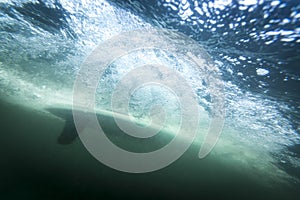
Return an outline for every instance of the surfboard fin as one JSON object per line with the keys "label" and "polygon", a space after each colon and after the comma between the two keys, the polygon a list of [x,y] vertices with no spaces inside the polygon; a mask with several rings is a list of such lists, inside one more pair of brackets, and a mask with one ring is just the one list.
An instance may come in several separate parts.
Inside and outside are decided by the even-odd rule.
{"label": "surfboard fin", "polygon": [[60,135],[57,140],[58,143],[64,145],[71,144],[78,136],[78,135],[75,124],[73,118],[72,109],[65,108],[45,108],[45,110],[58,117],[65,120],[65,124],[63,129]]}
{"label": "surfboard fin", "polygon": [[57,142],[60,144],[66,145],[72,143],[78,136],[78,134],[74,123],[73,118],[71,119],[66,119],[64,128],[60,136],[58,137]]}

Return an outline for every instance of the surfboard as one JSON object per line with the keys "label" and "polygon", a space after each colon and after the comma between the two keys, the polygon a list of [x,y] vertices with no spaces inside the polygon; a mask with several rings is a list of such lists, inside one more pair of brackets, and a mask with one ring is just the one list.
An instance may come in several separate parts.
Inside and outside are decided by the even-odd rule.
{"label": "surfboard", "polygon": [[[114,113],[110,111],[104,110],[95,110],[95,112],[92,112],[77,108],[58,106],[44,108],[46,111],[59,118],[65,121],[65,124],[63,129],[57,140],[59,144],[63,145],[72,144],[78,137],[78,133],[84,130],[78,130],[75,125],[73,116],[73,112],[81,113],[85,116],[94,115],[95,114],[101,128],[108,138],[114,143],[124,149],[136,152],[147,152],[155,150],[160,148],[167,144],[173,139],[174,135],[169,129],[165,128],[160,128],[160,126],[153,124],[151,126],[146,122],[142,120],[138,120],[137,122],[133,122],[130,117],[124,114],[118,113]],[[150,130],[157,133],[154,136],[145,138],[141,137],[134,137],[125,132],[120,128],[116,122],[116,119],[122,122],[122,124],[126,126],[126,124],[131,125],[134,123],[138,126],[143,127],[145,132]],[[142,134],[143,136],[144,132],[142,131],[136,134]],[[88,122],[83,121],[88,127]]]}

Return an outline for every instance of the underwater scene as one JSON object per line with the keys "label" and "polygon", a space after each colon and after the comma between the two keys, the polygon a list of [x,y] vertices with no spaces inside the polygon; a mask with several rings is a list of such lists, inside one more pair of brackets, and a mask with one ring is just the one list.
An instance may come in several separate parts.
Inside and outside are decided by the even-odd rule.
{"label": "underwater scene", "polygon": [[25,199],[231,199],[297,200],[300,195],[300,66],[300,0],[43,0],[0,0],[0,156],[0,199],[6,200]]}

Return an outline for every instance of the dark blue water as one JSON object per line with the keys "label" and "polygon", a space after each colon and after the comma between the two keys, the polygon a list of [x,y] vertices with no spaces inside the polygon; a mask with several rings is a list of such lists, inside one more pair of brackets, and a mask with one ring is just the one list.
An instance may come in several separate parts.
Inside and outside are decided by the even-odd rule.
{"label": "dark blue water", "polygon": [[[223,78],[228,81],[232,81],[245,91],[251,91],[264,94],[268,97],[273,97],[280,101],[288,102],[295,112],[290,117],[295,124],[295,128],[299,129],[299,119],[297,118],[299,111],[299,92],[300,84],[299,80],[300,44],[300,22],[299,18],[300,6],[299,8],[300,1],[295,0],[277,1],[209,1],[133,1],[136,3],[130,3],[126,1],[113,1],[119,6],[124,7],[141,16],[151,23],[166,28],[176,29],[188,35],[201,43],[215,60],[219,60],[229,65],[221,67]],[[261,68],[267,70],[267,74],[263,75],[259,75],[258,69]]]}

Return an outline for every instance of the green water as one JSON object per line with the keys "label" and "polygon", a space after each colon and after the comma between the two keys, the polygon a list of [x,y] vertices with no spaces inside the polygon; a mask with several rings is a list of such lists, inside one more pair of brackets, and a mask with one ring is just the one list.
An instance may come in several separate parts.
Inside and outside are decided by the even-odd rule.
{"label": "green water", "polygon": [[248,171],[244,171],[218,161],[216,156],[211,155],[201,160],[197,158],[198,148],[191,147],[180,159],[164,169],[150,173],[140,174],[132,174],[116,171],[102,164],[91,156],[78,139],[70,145],[59,145],[56,141],[64,125],[64,121],[44,113],[1,102],[0,106],[1,114],[1,124],[0,153],[2,160],[0,170],[0,199],[167,199],[171,198],[188,199],[297,199],[297,187],[282,185],[265,185],[263,175],[260,180],[251,175]]}

